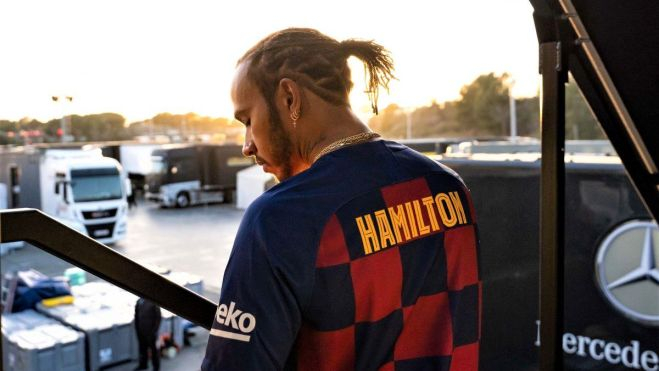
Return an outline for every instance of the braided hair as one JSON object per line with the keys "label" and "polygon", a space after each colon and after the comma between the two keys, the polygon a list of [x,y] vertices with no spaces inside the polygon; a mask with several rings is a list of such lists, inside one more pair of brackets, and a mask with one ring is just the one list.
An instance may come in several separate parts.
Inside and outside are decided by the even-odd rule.
{"label": "braided hair", "polygon": [[350,56],[355,56],[363,62],[368,82],[366,93],[369,97],[374,114],[378,113],[377,105],[379,88],[383,86],[387,91],[390,80],[395,78],[393,74],[393,62],[387,50],[376,42],[351,39],[340,42],[313,29],[303,28],[291,28],[272,33],[249,50],[239,59],[238,64],[249,62],[248,75],[257,85],[268,102],[271,105],[278,82],[283,78],[290,78],[320,97],[324,100],[335,105],[349,105],[349,94],[353,86],[349,67],[347,61]]}

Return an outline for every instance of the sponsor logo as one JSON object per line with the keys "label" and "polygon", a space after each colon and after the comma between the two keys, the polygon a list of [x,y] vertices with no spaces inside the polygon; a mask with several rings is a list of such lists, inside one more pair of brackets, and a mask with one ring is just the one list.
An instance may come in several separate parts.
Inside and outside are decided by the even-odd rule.
{"label": "sponsor logo", "polygon": [[256,317],[250,313],[242,311],[236,308],[236,304],[232,301],[228,306],[225,304],[220,304],[217,309],[215,317],[215,321],[220,325],[222,325],[234,331],[227,331],[213,328],[210,332],[211,335],[231,339],[247,342],[249,342],[251,338],[250,334],[256,327]]}
{"label": "sponsor logo", "polygon": [[[622,345],[616,342],[574,334],[567,332],[562,336],[562,348],[564,353],[584,357],[588,357],[594,360],[608,363],[614,365],[622,365],[627,368],[648,371],[655,371],[659,370],[659,355],[654,351],[649,349],[642,351],[642,346],[638,340],[632,340],[627,344]],[[537,336],[535,345],[540,347],[540,321],[536,321],[537,327]]]}
{"label": "sponsor logo", "polygon": [[657,261],[659,254],[659,227],[655,222],[634,220],[623,224],[612,231],[604,240],[599,247],[596,258],[596,273],[598,286],[606,299],[615,309],[626,317],[646,325],[659,326],[659,265]]}

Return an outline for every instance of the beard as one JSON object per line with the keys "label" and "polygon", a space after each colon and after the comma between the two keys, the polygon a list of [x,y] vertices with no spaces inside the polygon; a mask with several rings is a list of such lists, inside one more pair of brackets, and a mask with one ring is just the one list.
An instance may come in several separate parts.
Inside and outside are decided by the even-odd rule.
{"label": "beard", "polygon": [[291,154],[292,148],[292,142],[284,127],[284,123],[281,119],[274,105],[274,102],[268,102],[270,114],[270,124],[269,139],[271,146],[271,154],[275,163],[279,165],[281,169],[281,173],[279,177],[277,177],[280,182],[292,176]]}

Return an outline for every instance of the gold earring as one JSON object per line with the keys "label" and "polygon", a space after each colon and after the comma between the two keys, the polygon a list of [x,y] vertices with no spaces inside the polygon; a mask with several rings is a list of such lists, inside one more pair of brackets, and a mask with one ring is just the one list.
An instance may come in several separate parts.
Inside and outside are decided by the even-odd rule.
{"label": "gold earring", "polygon": [[296,110],[296,111],[291,112],[290,117],[292,121],[294,128],[296,128],[297,121],[300,117],[301,113],[300,110]]}

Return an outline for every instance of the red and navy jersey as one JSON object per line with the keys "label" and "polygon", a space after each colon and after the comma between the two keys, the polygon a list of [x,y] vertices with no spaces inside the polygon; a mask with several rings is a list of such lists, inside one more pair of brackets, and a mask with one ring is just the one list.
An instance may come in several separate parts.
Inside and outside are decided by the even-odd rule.
{"label": "red and navy jersey", "polygon": [[361,370],[477,370],[480,337],[481,287],[478,260],[478,237],[475,215],[468,190],[453,171],[397,143],[385,141],[376,141],[345,148],[322,157],[310,169],[275,186],[251,205],[243,218],[225,274],[219,303],[202,370],[268,370],[272,369]]}

